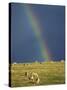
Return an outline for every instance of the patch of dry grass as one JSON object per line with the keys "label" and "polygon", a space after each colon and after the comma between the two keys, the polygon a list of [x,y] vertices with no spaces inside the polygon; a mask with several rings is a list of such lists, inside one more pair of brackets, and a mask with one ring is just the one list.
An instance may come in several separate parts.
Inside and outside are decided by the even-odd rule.
{"label": "patch of dry grass", "polygon": [[13,65],[12,63],[11,70],[11,86],[14,87],[29,86],[33,86],[34,84],[26,78],[25,79],[24,72],[28,71],[26,72],[34,72],[38,73],[40,80],[39,86],[40,85],[44,85],[59,84],[64,84],[65,82],[65,73],[64,66],[64,62],[45,62],[41,63],[33,63],[21,64],[23,63],[19,64],[15,64]]}

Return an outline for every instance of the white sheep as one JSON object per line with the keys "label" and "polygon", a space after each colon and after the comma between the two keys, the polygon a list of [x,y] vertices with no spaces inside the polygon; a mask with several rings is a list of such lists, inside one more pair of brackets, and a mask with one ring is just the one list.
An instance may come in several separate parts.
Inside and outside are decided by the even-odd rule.
{"label": "white sheep", "polygon": [[40,80],[38,74],[34,72],[25,72],[25,76],[29,79],[27,80],[33,80],[31,81],[35,84],[39,84],[40,82]]}

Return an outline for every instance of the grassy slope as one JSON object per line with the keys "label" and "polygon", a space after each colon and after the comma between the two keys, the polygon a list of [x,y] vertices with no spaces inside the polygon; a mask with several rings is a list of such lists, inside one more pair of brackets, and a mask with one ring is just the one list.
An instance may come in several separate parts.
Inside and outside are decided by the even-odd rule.
{"label": "grassy slope", "polygon": [[27,86],[31,86],[34,84],[32,83],[24,77],[24,72],[26,71],[31,72],[29,71],[33,72],[33,71],[38,73],[40,80],[40,84],[38,85],[43,85],[58,84],[63,84],[65,81],[65,77],[64,72],[65,74],[64,69],[64,62],[43,62],[45,63],[40,63],[42,64],[38,63],[24,64],[17,64],[13,65],[12,63],[11,72],[11,86],[14,87]]}

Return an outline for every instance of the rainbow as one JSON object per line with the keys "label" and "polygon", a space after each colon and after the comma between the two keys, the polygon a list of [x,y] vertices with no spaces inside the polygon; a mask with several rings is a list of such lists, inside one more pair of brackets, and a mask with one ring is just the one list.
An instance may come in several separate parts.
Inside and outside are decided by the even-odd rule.
{"label": "rainbow", "polygon": [[34,13],[32,11],[29,5],[25,5],[27,6],[24,6],[26,14],[29,20],[29,22],[32,27],[32,29],[34,33],[37,38],[38,41],[40,45],[40,48],[42,56],[44,59],[44,61],[51,60],[51,55],[50,51],[47,46],[48,46],[46,42],[47,41],[43,39],[42,34],[42,28],[41,28],[38,20]]}

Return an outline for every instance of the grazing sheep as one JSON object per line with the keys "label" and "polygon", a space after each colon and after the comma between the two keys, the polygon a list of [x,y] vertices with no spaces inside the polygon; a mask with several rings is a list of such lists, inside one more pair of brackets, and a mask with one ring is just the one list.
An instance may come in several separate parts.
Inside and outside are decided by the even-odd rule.
{"label": "grazing sheep", "polygon": [[26,65],[24,64],[23,64],[24,66]]}
{"label": "grazing sheep", "polygon": [[32,73],[30,72],[25,72],[25,77],[27,77],[30,81],[32,78]]}
{"label": "grazing sheep", "polygon": [[32,75],[34,84],[39,84],[40,80],[38,74],[33,72]]}
{"label": "grazing sheep", "polygon": [[18,63],[14,62],[13,65],[16,65]]}
{"label": "grazing sheep", "polygon": [[61,60],[61,63],[64,63],[64,60]]}
{"label": "grazing sheep", "polygon": [[40,64],[42,64],[41,61]]}
{"label": "grazing sheep", "polygon": [[39,84],[40,82],[40,80],[38,74],[34,72],[28,72],[30,73],[26,72],[25,71],[25,75],[28,79],[29,80],[33,80],[31,81],[35,84]]}

